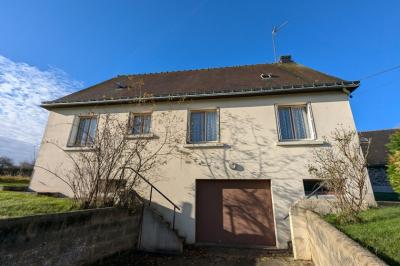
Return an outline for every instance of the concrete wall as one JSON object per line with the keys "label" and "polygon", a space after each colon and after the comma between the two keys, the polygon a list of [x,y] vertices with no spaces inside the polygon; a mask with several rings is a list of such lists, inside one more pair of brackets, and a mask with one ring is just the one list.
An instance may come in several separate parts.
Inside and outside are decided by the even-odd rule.
{"label": "concrete wall", "polygon": [[131,214],[126,210],[111,208],[88,210],[65,213],[17,218],[0,220],[0,265],[41,265],[79,265],[92,262],[120,251],[136,248],[140,226],[141,212]]}
{"label": "concrete wall", "polygon": [[[171,157],[168,163],[155,170],[152,176],[148,176],[157,187],[173,201],[181,207],[181,212],[177,213],[176,226],[189,243],[195,243],[195,179],[271,179],[271,186],[278,248],[286,248],[290,237],[290,229],[287,214],[292,203],[304,196],[303,179],[310,178],[307,167],[312,158],[312,150],[326,148],[321,140],[325,136],[329,136],[335,128],[342,127],[355,130],[354,122],[347,95],[338,91],[328,93],[319,93],[250,97],[187,101],[182,103],[158,103],[153,105],[135,104],[89,107],[53,109],[50,113],[42,144],[35,164],[48,168],[63,176],[67,174],[72,164],[64,152],[74,152],[67,149],[62,151],[44,141],[56,141],[60,146],[66,147],[75,115],[90,113],[118,113],[121,119],[127,121],[129,112],[152,112],[152,132],[157,136],[162,134],[161,115],[168,112],[181,121],[173,126],[177,132],[183,132],[179,140],[180,155]],[[311,104],[317,140],[295,143],[298,145],[284,146],[279,144],[275,110],[275,104]],[[187,119],[189,110],[207,109],[219,108],[220,118],[220,142],[224,146],[194,147],[186,146]],[[67,186],[50,174],[36,167],[29,188],[39,191],[53,191],[71,194]],[[166,217],[172,217],[171,205],[157,194],[152,198],[160,207],[160,211]],[[230,162],[239,165],[234,170],[229,167]],[[370,190],[371,199],[373,200],[372,190]],[[153,141],[158,142],[157,137]]]}
{"label": "concrete wall", "polygon": [[139,242],[138,249],[141,250],[150,252],[173,253],[181,253],[183,250],[183,245],[184,239],[180,238],[177,233],[172,230],[172,225],[164,220],[163,216],[160,215],[150,207],[144,206],[143,217],[143,222],[141,230],[141,236]]}
{"label": "concrete wall", "polygon": [[374,255],[331,225],[319,217],[319,215],[303,207],[296,206],[291,208],[290,213],[290,217],[292,233],[292,238],[294,257],[298,260],[312,260],[315,265],[327,266],[342,265],[387,265]]}

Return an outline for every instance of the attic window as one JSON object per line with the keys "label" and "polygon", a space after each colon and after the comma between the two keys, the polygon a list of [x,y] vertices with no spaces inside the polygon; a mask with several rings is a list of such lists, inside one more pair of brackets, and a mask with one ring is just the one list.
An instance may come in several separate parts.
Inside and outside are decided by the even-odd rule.
{"label": "attic window", "polygon": [[272,78],[272,74],[270,73],[264,74],[266,73],[263,73],[260,75],[261,79],[266,80],[267,79],[271,79]]}
{"label": "attic window", "polygon": [[370,141],[370,139],[365,137],[361,137],[360,139],[360,143],[369,143]]}
{"label": "attic window", "polygon": [[128,87],[125,83],[121,82],[116,82],[117,88],[118,90],[125,89]]}

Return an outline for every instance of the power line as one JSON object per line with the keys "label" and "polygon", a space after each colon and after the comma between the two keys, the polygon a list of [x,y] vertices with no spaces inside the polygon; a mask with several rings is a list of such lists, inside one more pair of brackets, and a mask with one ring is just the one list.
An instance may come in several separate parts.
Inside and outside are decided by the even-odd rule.
{"label": "power line", "polygon": [[380,71],[370,75],[364,77],[359,79],[359,80],[363,80],[371,78],[385,73],[395,70],[400,68],[400,65],[397,65],[397,66],[387,69]]}

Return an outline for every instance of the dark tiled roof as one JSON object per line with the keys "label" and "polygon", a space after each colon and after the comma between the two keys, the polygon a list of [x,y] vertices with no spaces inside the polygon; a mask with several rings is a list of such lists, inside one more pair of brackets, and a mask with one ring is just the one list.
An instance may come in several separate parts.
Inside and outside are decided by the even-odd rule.
{"label": "dark tiled roof", "polygon": [[365,155],[366,146],[363,142],[363,138],[370,138],[371,142],[368,155],[367,160],[368,165],[373,166],[380,166],[388,164],[387,163],[388,151],[386,145],[389,141],[389,137],[398,129],[390,129],[386,130],[381,130],[371,131],[359,132],[360,139],[361,145],[363,149]]}
{"label": "dark tiled roof", "polygon": [[[105,102],[109,102],[121,99],[129,100],[147,97],[158,98],[170,96],[189,97],[192,95],[208,97],[222,96],[226,93],[236,93],[239,95],[251,95],[257,93],[287,93],[294,90],[302,91],[309,90],[320,91],[329,88],[336,88],[346,87],[350,92],[358,87],[358,82],[349,82],[314,70],[296,63],[279,63],[277,64],[262,64],[183,71],[118,76],[111,79],[53,101],[43,103],[43,107],[49,106],[53,104],[62,103]],[[261,74],[271,75],[271,77],[262,79]]]}

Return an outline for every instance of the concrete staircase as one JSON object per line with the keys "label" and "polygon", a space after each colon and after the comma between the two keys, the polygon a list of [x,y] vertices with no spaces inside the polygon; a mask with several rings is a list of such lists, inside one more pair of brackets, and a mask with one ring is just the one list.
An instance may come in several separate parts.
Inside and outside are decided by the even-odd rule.
{"label": "concrete staircase", "polygon": [[174,229],[169,221],[165,219],[163,215],[153,207],[148,204],[143,204],[143,211],[142,220],[141,231],[138,242],[138,249],[144,251],[158,253],[183,253],[183,246],[185,242],[185,237],[181,236],[176,228]]}
{"label": "concrete staircase", "polygon": [[[180,207],[178,206],[148,180],[134,169],[130,167],[124,167],[120,169],[132,171],[146,183],[149,185],[150,189],[149,200],[146,199],[134,190],[132,196],[142,202],[142,220],[139,238],[138,241],[138,249],[143,251],[159,253],[182,253],[185,240],[185,238],[181,236],[175,227],[176,212],[180,210]],[[160,195],[172,205],[173,211],[173,218],[172,223],[163,216],[152,203],[152,199],[153,191]]]}

